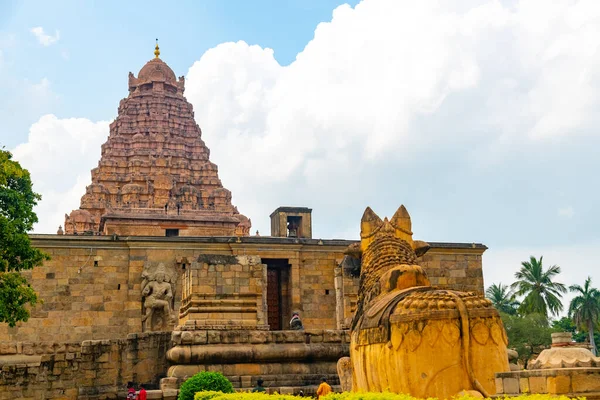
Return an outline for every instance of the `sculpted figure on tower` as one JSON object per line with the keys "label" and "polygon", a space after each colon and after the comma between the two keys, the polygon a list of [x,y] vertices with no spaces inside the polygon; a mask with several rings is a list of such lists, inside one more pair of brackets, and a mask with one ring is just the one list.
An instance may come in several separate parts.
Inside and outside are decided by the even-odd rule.
{"label": "sculpted figure on tower", "polygon": [[192,105],[184,98],[184,77],[177,79],[170,67],[159,58],[160,52],[157,45],[155,52],[156,57],[145,64],[136,77],[133,73],[129,73],[129,96],[120,102],[116,119],[110,125],[110,131],[107,141],[102,145],[101,158],[97,167],[92,170],[92,184],[88,186],[81,200],[80,208],[65,216],[64,234],[103,234],[164,236],[167,230],[183,236],[219,236],[248,235],[251,224],[249,219],[238,212],[231,202],[231,192],[224,188],[218,176],[218,167],[209,160],[210,152],[201,138],[202,133],[195,121]]}

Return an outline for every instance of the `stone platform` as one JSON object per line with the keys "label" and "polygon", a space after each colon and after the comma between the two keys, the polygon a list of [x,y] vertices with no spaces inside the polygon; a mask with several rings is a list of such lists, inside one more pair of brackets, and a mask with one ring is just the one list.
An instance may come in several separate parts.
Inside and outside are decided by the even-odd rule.
{"label": "stone platform", "polygon": [[172,365],[167,374],[172,381],[175,387],[188,377],[205,370],[222,372],[232,383],[234,388],[244,390],[253,388],[259,378],[263,379],[265,387],[274,388],[291,387],[295,393],[319,384],[321,378],[326,377],[331,384],[339,384],[336,366],[338,359],[349,354],[349,331],[333,330],[282,331],[237,330],[212,331],[196,330],[194,331],[175,331],[171,339],[175,346],[167,352],[167,358]]}
{"label": "stone platform", "polygon": [[572,398],[600,399],[600,358],[594,356],[590,350],[578,343],[573,342],[571,332],[557,332],[552,334],[552,348],[543,350],[540,355],[528,366],[532,369],[495,374],[496,391],[499,396],[512,396],[526,393],[533,394],[541,394],[562,395]]}
{"label": "stone platform", "polygon": [[589,400],[600,399],[600,368],[555,368],[557,369],[529,370],[515,371],[496,374],[496,383],[497,397],[512,396],[516,396],[527,393],[530,394],[540,394],[563,395],[572,398],[584,397]]}

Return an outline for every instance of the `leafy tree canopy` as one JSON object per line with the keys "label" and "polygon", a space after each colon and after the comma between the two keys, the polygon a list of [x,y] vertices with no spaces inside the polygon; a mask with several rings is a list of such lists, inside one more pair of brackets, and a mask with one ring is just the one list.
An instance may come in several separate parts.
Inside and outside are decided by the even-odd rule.
{"label": "leafy tree canopy", "polygon": [[501,317],[505,327],[509,342],[509,346],[517,351],[521,360],[526,362],[530,359],[532,355],[537,354],[543,349],[551,345],[551,333],[556,331],[549,327],[545,316],[540,314],[530,314],[523,316],[515,316],[501,313]]}
{"label": "leafy tree canopy", "polygon": [[486,291],[486,297],[491,301],[493,305],[498,311],[511,315],[516,315],[519,303],[516,299],[515,293],[506,285],[500,284],[492,284]]}
{"label": "leafy tree canopy", "polygon": [[547,318],[551,315],[557,315],[564,309],[560,299],[567,290],[565,284],[554,282],[554,278],[562,271],[558,265],[553,265],[544,270],[543,265],[543,256],[538,259],[531,256],[529,261],[525,261],[521,263],[521,269],[515,273],[516,280],[510,287],[516,290],[516,295],[525,296],[519,308],[520,314],[541,314]]}
{"label": "leafy tree canopy", "polygon": [[26,306],[37,304],[37,295],[20,272],[41,265],[43,261],[50,258],[38,249],[32,247],[27,232],[31,230],[38,218],[32,209],[42,197],[33,191],[29,172],[21,167],[19,163],[13,160],[10,152],[0,149],[0,322],[6,322],[12,327],[19,321],[26,321],[29,317],[29,311]]}
{"label": "leafy tree canopy", "polygon": [[571,300],[569,308],[569,315],[577,327],[581,328],[588,331],[589,339],[593,352],[596,356],[597,352],[595,341],[594,328],[598,325],[600,318],[600,292],[595,288],[591,287],[591,277],[587,277],[583,287],[579,285],[571,285],[569,288],[570,291],[576,293],[576,296]]}

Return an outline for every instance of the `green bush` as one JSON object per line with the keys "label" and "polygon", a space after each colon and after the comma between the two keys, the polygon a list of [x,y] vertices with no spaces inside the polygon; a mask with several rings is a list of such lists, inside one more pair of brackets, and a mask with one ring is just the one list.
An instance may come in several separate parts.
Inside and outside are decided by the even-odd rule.
{"label": "green bush", "polygon": [[220,392],[211,397],[201,398],[203,400],[209,400],[223,393],[233,393],[234,391],[231,382],[224,376],[218,372],[203,371],[189,378],[181,385],[179,393],[178,400],[194,400],[194,397],[197,392],[208,391],[212,393]]}

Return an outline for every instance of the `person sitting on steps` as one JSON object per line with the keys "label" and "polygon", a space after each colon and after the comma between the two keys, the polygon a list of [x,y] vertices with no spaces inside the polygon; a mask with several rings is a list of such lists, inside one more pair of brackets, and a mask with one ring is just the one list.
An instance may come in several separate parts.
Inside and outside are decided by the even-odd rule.
{"label": "person sitting on steps", "polygon": [[303,330],[304,328],[298,312],[294,312],[290,321],[290,329],[295,330]]}
{"label": "person sitting on steps", "polygon": [[264,379],[259,378],[257,381],[257,386],[253,388],[251,392],[266,392],[266,390],[263,386],[264,381],[262,380]]}

